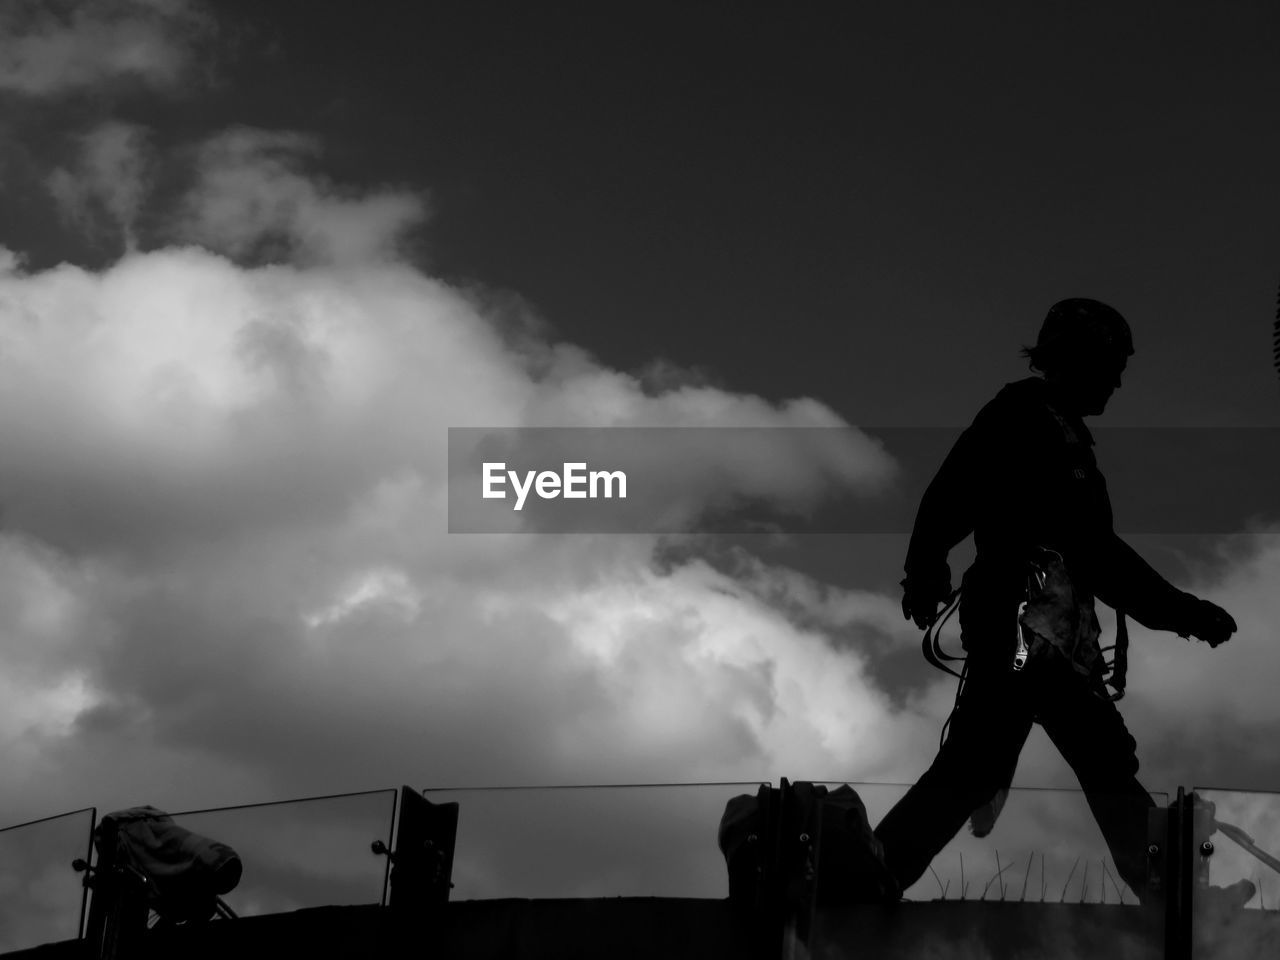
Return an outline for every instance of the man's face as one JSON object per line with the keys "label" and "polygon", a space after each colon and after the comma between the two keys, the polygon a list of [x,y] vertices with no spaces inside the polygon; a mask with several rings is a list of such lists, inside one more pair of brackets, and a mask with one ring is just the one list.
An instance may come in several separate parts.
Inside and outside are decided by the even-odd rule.
{"label": "man's face", "polygon": [[1127,365],[1127,356],[1116,350],[1102,350],[1092,356],[1065,374],[1064,381],[1069,390],[1078,413],[1083,416],[1099,415],[1103,412],[1111,396],[1121,385],[1122,375]]}

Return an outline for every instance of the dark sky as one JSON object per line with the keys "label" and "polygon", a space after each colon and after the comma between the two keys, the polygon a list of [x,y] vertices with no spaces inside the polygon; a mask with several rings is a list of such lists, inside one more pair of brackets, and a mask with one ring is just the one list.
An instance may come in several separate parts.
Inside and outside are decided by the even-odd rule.
{"label": "dark sky", "polygon": [[[220,3],[210,87],[159,101],[122,90],[108,102],[115,115],[149,124],[174,144],[231,123],[319,134],[325,172],[340,181],[427,189],[434,217],[419,239],[421,259],[437,274],[516,293],[560,332],[622,369],[640,369],[658,356],[703,370],[715,382],[772,398],[815,395],[858,424],[963,424],[999,384],[1026,373],[1015,350],[1032,339],[1048,304],[1070,294],[1108,299],[1129,316],[1139,351],[1107,422],[1130,425],[1248,425],[1280,422],[1280,390],[1268,356],[1280,225],[1280,74],[1275,55],[1280,14],[1268,3],[1215,5],[1213,9],[1119,8],[1112,4],[864,5],[768,7],[705,3],[618,5]],[[62,108],[98,111],[102,100]]]}
{"label": "dark sky", "polygon": [[404,6],[366,26],[358,5],[333,4],[263,27],[290,69],[280,92],[300,126],[320,125],[353,147],[387,139],[385,178],[429,182],[438,212],[431,239],[441,271],[518,290],[570,337],[625,368],[660,352],[771,397],[815,394],[857,422],[952,423],[999,381],[1019,373],[1015,347],[1031,339],[1048,303],[1071,294],[1109,299],[1131,316],[1141,352],[1131,376],[1142,388],[1116,402],[1115,414],[1142,424],[1195,416],[1224,423],[1277,422],[1276,383],[1263,395],[1272,289],[1280,272],[1280,139],[1276,9],[1270,3],[1197,12],[1083,4],[960,6],[906,4],[773,8],[725,4],[560,7]]}

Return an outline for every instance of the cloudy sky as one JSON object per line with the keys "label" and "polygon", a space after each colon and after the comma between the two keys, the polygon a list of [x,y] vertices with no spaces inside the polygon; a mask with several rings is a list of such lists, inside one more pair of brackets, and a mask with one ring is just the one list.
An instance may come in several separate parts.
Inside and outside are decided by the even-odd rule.
{"label": "cloudy sky", "polygon": [[[786,504],[925,480],[933,466],[901,463],[860,428],[962,426],[1001,385],[1028,373],[1018,353],[1053,300],[1083,294],[1111,301],[1131,319],[1138,352],[1101,427],[1280,428],[1280,389],[1270,355],[1280,220],[1277,12],[1262,2],[1156,15],[1099,5],[744,10],[732,4],[561,7],[112,0],[6,4],[0,18],[0,741],[5,773],[0,825],[88,805],[193,808],[380,787],[804,779],[910,782],[928,765],[955,688],[925,664],[898,607],[903,533],[785,538],[447,532],[449,427],[847,427],[830,446],[790,448],[785,463],[744,456],[727,471],[656,447],[654,469],[690,475],[693,508],[720,482]],[[1198,784],[1280,791],[1277,512],[1255,504],[1236,528],[1188,534],[1177,518],[1132,539],[1170,579],[1229,608],[1242,631],[1218,651],[1136,629],[1126,712],[1150,790]],[[1074,786],[1070,771],[1036,732],[1017,772],[1025,786]],[[1126,473],[1116,501],[1181,479]],[[1215,476],[1216,463],[1185,463],[1188,480]]]}

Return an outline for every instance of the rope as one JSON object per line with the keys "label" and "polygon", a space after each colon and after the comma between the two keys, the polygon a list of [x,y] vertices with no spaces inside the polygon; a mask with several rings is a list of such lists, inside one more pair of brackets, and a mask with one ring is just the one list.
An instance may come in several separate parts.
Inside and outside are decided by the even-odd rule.
{"label": "rope", "polygon": [[[922,642],[922,651],[926,660],[932,665],[954,676],[959,679],[952,708],[941,730],[939,745],[940,749],[945,740],[948,728],[956,711],[967,674],[968,663],[966,657],[947,654],[941,647],[940,636],[942,628],[958,609],[961,590],[957,587],[946,599],[943,611],[925,632]],[[946,664],[957,662],[962,664],[960,671],[956,671]]]}
{"label": "rope", "polygon": [[1110,673],[1104,679],[1104,684],[1111,687],[1113,691],[1107,698],[1113,702],[1120,700],[1124,696],[1127,676],[1129,639],[1126,614],[1122,611],[1117,610],[1116,640],[1114,646],[1114,653],[1110,665]]}
{"label": "rope", "polygon": [[959,678],[962,674],[948,666],[943,662],[964,662],[966,657],[947,654],[941,647],[939,636],[942,628],[959,607],[960,588],[955,588],[946,600],[943,611],[925,632],[922,641],[922,652],[926,660],[933,666]]}

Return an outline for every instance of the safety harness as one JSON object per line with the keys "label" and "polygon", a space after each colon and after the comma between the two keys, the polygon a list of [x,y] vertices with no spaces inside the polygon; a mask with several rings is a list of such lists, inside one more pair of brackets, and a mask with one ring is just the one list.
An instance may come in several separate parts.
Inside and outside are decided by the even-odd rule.
{"label": "safety harness", "polygon": [[[947,653],[941,642],[942,629],[959,608],[962,590],[958,586],[948,596],[940,613],[923,635],[922,651],[927,663],[960,679],[956,694],[957,704],[967,673],[967,656]],[[1112,702],[1120,700],[1125,693],[1127,675],[1129,638],[1126,614],[1117,609],[1115,642],[1099,649],[1103,657],[1102,689],[1097,695]],[[1025,598],[1019,602],[1016,625],[1017,639],[1012,666],[1013,672],[1022,672],[1031,654],[1031,649],[1026,640],[1026,629],[1021,619],[1032,596],[1031,588],[1033,581],[1044,587],[1044,573],[1033,567]],[[950,720],[949,716],[942,730],[943,740]],[[956,670],[951,664],[960,664]]]}

